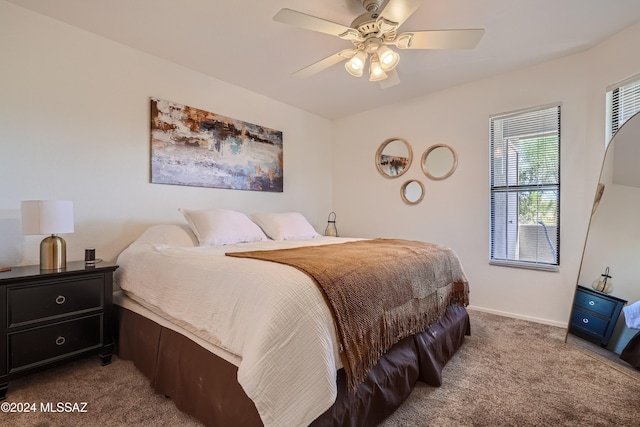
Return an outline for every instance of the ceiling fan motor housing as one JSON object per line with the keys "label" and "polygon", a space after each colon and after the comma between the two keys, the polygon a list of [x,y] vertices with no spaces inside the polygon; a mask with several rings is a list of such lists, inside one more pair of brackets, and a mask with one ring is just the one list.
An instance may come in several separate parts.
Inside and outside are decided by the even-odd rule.
{"label": "ceiling fan motor housing", "polygon": [[361,0],[361,2],[364,8],[369,12],[374,12],[379,10],[382,3],[382,0]]}
{"label": "ceiling fan motor housing", "polygon": [[351,27],[355,29],[359,32],[360,37],[357,37],[356,40],[349,38],[356,46],[360,47],[361,43],[366,40],[373,37],[380,39],[383,41],[393,41],[397,34],[397,24],[388,21],[381,17],[376,13],[370,13],[368,12],[359,16],[352,22]]}

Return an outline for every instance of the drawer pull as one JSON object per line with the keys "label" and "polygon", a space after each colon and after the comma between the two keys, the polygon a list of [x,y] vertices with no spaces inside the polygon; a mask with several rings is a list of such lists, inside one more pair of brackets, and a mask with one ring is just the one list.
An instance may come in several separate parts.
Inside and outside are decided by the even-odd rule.
{"label": "drawer pull", "polygon": [[64,344],[66,341],[65,337],[59,336],[55,341],[56,345],[60,346]]}
{"label": "drawer pull", "polygon": [[583,318],[582,321],[583,323],[587,324],[589,323],[589,319],[587,318]]}
{"label": "drawer pull", "polygon": [[64,304],[66,300],[65,296],[61,295],[60,294],[57,298],[56,296],[55,302],[59,305],[60,305]]}
{"label": "drawer pull", "polygon": [[595,305],[595,301],[594,300],[591,300],[587,303],[591,306],[594,306]]}

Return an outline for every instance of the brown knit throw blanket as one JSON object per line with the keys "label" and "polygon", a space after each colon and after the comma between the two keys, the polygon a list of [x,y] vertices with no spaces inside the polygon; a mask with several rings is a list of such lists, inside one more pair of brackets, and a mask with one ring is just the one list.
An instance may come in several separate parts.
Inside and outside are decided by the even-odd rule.
{"label": "brown knit throw blanket", "polygon": [[451,249],[437,244],[404,240],[376,239],[289,249],[226,253],[230,256],[276,262],[292,266],[306,273],[318,284],[334,316],[340,342],[342,359],[350,388],[354,390],[385,351],[403,338],[426,330],[439,319],[450,305],[468,305],[468,284],[458,257]]}

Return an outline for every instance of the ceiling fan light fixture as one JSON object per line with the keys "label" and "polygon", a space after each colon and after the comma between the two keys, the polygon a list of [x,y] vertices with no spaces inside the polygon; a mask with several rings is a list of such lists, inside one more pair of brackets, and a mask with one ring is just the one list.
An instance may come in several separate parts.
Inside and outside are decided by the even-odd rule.
{"label": "ceiling fan light fixture", "polygon": [[385,45],[381,45],[377,50],[377,55],[379,59],[381,67],[383,71],[389,71],[395,68],[399,61],[399,54],[391,49]]}
{"label": "ceiling fan light fixture", "polygon": [[381,66],[381,63],[377,55],[372,55],[370,62],[370,72],[369,81],[379,81],[383,80],[387,78],[387,74]]}
{"label": "ceiling fan light fixture", "polygon": [[358,77],[362,76],[365,64],[367,58],[367,54],[363,51],[359,51],[355,56],[345,63],[345,68],[349,74],[354,75],[352,76]]}
{"label": "ceiling fan light fixture", "polygon": [[293,73],[297,77],[306,78],[345,60],[344,66],[348,73],[357,77],[362,77],[368,58],[370,80],[379,82],[382,89],[399,84],[399,78],[396,70],[400,56],[398,51],[405,49],[421,50],[430,49],[470,49],[476,46],[484,34],[484,29],[462,29],[426,30],[398,33],[401,25],[414,13],[424,0],[359,0],[367,12],[356,17],[349,26],[340,24],[311,15],[286,8],[281,9],[274,17],[275,21],[342,38],[351,42],[355,48],[345,49]]}

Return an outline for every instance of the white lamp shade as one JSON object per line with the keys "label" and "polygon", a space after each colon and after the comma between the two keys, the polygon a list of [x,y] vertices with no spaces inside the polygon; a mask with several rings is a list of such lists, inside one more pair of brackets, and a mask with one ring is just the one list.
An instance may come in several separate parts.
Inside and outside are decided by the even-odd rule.
{"label": "white lamp shade", "polygon": [[380,61],[380,65],[383,71],[389,71],[395,68],[399,61],[399,55],[395,52],[383,44],[377,51],[378,56]]}
{"label": "white lamp shade", "polygon": [[22,226],[22,232],[26,235],[38,235],[70,233],[74,233],[74,227],[73,204],[71,201],[57,200],[30,200],[21,202]]}
{"label": "white lamp shade", "polygon": [[380,81],[386,79],[387,75],[381,67],[381,65],[377,55],[372,55],[370,62],[370,76],[369,81]]}
{"label": "white lamp shade", "polygon": [[352,76],[358,77],[362,76],[365,64],[367,58],[367,54],[363,51],[359,51],[355,56],[345,63],[345,68],[349,74],[354,75]]}

